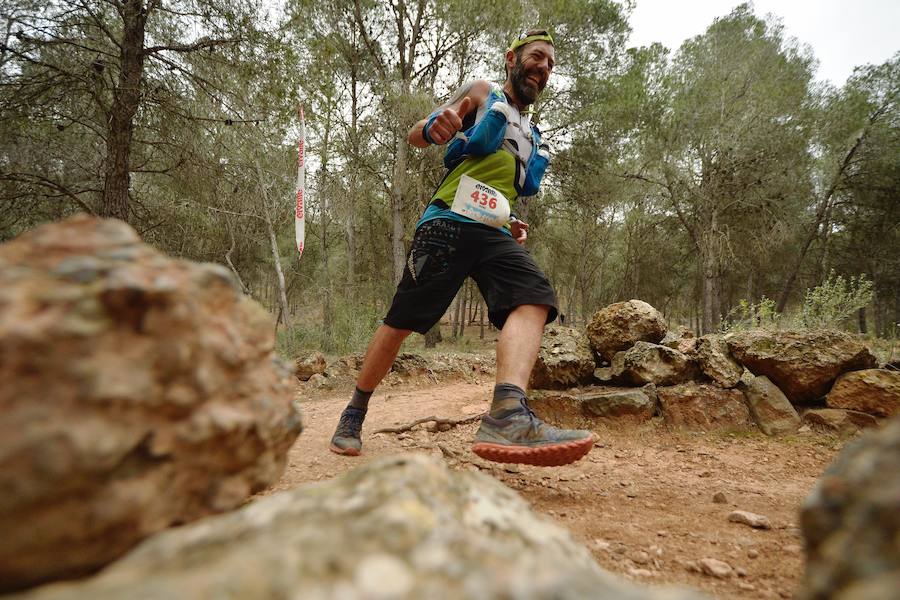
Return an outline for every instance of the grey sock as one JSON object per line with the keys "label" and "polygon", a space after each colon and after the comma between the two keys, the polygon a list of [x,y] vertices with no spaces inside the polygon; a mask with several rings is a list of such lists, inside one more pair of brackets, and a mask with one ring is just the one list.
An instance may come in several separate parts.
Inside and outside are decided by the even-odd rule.
{"label": "grey sock", "polygon": [[368,402],[374,391],[365,391],[361,390],[356,386],[353,395],[348,406],[366,411],[368,407]]}
{"label": "grey sock", "polygon": [[525,391],[516,385],[507,383],[497,383],[494,388],[493,399],[489,412],[491,417],[498,418],[504,418],[512,414],[521,410],[521,403],[525,396]]}

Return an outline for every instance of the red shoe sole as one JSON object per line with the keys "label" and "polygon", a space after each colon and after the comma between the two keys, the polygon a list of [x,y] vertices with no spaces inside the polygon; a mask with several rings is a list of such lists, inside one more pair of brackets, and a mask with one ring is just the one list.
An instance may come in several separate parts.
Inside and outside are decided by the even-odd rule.
{"label": "red shoe sole", "polygon": [[329,446],[330,450],[335,453],[340,455],[351,456],[360,456],[360,451],[354,448],[342,449],[333,444]]}
{"label": "red shoe sole", "polygon": [[594,442],[593,438],[589,437],[581,440],[576,440],[559,444],[537,447],[510,446],[488,443],[477,443],[473,445],[472,449],[475,454],[482,458],[493,462],[523,464],[537,466],[560,466],[572,463],[584,457],[593,446]]}

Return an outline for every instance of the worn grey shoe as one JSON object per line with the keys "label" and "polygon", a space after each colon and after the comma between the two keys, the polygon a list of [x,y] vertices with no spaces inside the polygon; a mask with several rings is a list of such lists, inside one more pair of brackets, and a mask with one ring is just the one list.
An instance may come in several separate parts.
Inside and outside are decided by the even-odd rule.
{"label": "worn grey shoe", "polygon": [[541,466],[561,466],[578,460],[589,452],[594,442],[591,432],[582,430],[566,430],[549,425],[537,418],[522,398],[521,409],[502,419],[493,418],[489,415],[484,415],[472,449],[479,457],[496,462],[525,464]]}
{"label": "worn grey shoe", "polygon": [[366,411],[350,406],[344,409],[335,432],[331,440],[330,450],[338,454],[354,456],[358,456],[361,451],[361,428],[366,415]]}

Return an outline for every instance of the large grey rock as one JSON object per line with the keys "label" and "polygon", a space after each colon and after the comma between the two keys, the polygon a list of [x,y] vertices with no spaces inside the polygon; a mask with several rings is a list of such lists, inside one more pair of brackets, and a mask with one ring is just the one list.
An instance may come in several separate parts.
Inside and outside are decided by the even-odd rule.
{"label": "large grey rock", "polygon": [[741,392],[734,389],[724,389],[713,385],[690,382],[676,386],[656,388],[661,412],[665,421],[669,426],[682,429],[710,431],[710,430],[743,431],[751,427],[750,415]]}
{"label": "large grey rock", "polygon": [[343,598],[349,600],[378,598],[454,600],[467,598],[656,600],[698,599],[697,592],[644,589],[619,581],[599,567],[586,549],[576,544],[566,530],[533,512],[521,497],[492,478],[479,473],[450,471],[440,461],[413,454],[374,461],[337,479],[284,492],[257,501],[236,512],[158,535],[98,576],[86,582],[48,587],[26,596],[33,600],[89,598],[95,600],[193,598],[231,598],[268,600]]}
{"label": "large grey rock", "polygon": [[867,348],[853,336],[842,332],[825,330],[817,331],[786,331],[752,330],[728,334],[725,338],[733,357],[755,375],[765,375],[784,393],[793,404],[803,404],[815,401],[825,396],[838,376],[846,372],[870,368],[875,365],[875,358]]}
{"label": "large grey rock", "polygon": [[824,473],[802,506],[801,525],[806,544],[807,563],[803,585],[797,597],[801,600],[851,599],[874,600],[897,598],[900,587],[900,418],[895,418],[881,429],[869,432],[862,438],[846,446]]}
{"label": "large grey rock", "polygon": [[596,312],[586,330],[591,347],[603,360],[610,361],[615,353],[630,348],[635,342],[644,341],[655,343],[660,341],[666,334],[666,325],[661,313],[645,302],[633,299],[626,302],[615,303]]}
{"label": "large grey rock", "polygon": [[703,373],[721,387],[728,388],[736,387],[744,370],[731,356],[727,345],[720,335],[709,334],[697,339],[693,351],[693,357]]}
{"label": "large grey rock", "polygon": [[856,433],[861,429],[878,426],[877,419],[869,414],[856,411],[826,408],[824,409],[809,409],[804,411],[801,418],[803,423],[821,431],[836,433],[843,437],[847,437]]}
{"label": "large grey rock", "polygon": [[300,431],[300,416],[293,403],[294,385],[291,371],[273,354],[273,321],[264,309],[241,293],[224,267],[170,259],[141,242],[135,231],[120,221],[75,217],[60,223],[41,226],[0,247],[0,528],[0,588],[7,590],[96,570],[156,531],[239,506],[249,495],[277,481],[284,470],[287,452]]}
{"label": "large grey rock", "polygon": [[647,384],[641,388],[619,389],[606,390],[602,389],[593,390],[587,389],[581,394],[582,407],[586,414],[597,417],[620,420],[625,419],[634,422],[645,422],[653,417],[657,409],[657,398],[656,389],[653,384]]}
{"label": "large grey rock", "polygon": [[764,433],[771,436],[797,432],[800,425],[800,417],[795,409],[781,391],[766,376],[752,377],[752,376],[742,381],[740,387],[746,398],[748,407],[755,422]]}
{"label": "large grey rock", "polygon": [[868,369],[844,374],[835,382],[826,399],[827,406],[834,408],[852,410],[863,412],[880,417],[888,417],[893,415],[900,414],[900,372],[883,369]]}
{"label": "large grey rock", "polygon": [[668,331],[659,344],[667,346],[687,355],[692,355],[694,351],[698,339],[695,335],[693,331],[685,327],[681,327],[674,331]]}
{"label": "large grey rock", "polygon": [[546,391],[532,392],[529,398],[529,405],[541,419],[560,427],[579,429],[592,429],[599,423],[607,424],[622,423],[638,424],[650,420],[657,411],[656,387],[650,384],[640,388],[629,388],[598,386],[589,386],[568,392]]}
{"label": "large grey rock", "polygon": [[595,363],[586,337],[576,329],[559,326],[549,326],[544,329],[538,356],[531,374],[528,387],[534,389],[564,389],[590,382],[595,368]]}
{"label": "large grey rock", "polygon": [[660,386],[667,386],[674,385],[688,381],[695,377],[698,373],[696,364],[690,358],[676,350],[661,345],[644,342],[637,342],[633,347],[614,356],[611,366],[614,381],[634,385],[644,385],[650,383]]}

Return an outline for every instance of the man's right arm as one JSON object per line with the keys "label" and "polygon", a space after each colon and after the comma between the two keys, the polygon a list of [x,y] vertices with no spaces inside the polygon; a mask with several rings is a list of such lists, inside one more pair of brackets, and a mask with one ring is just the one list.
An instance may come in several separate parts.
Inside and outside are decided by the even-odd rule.
{"label": "man's right arm", "polygon": [[[448,103],[438,108],[427,117],[416,123],[408,133],[408,142],[415,147],[426,148],[430,143],[443,144],[450,140],[462,126],[462,122],[471,110],[475,110],[484,103],[490,91],[490,84],[484,80],[476,80],[457,91]],[[426,125],[428,129],[427,133],[430,140],[425,137],[425,131]]]}

